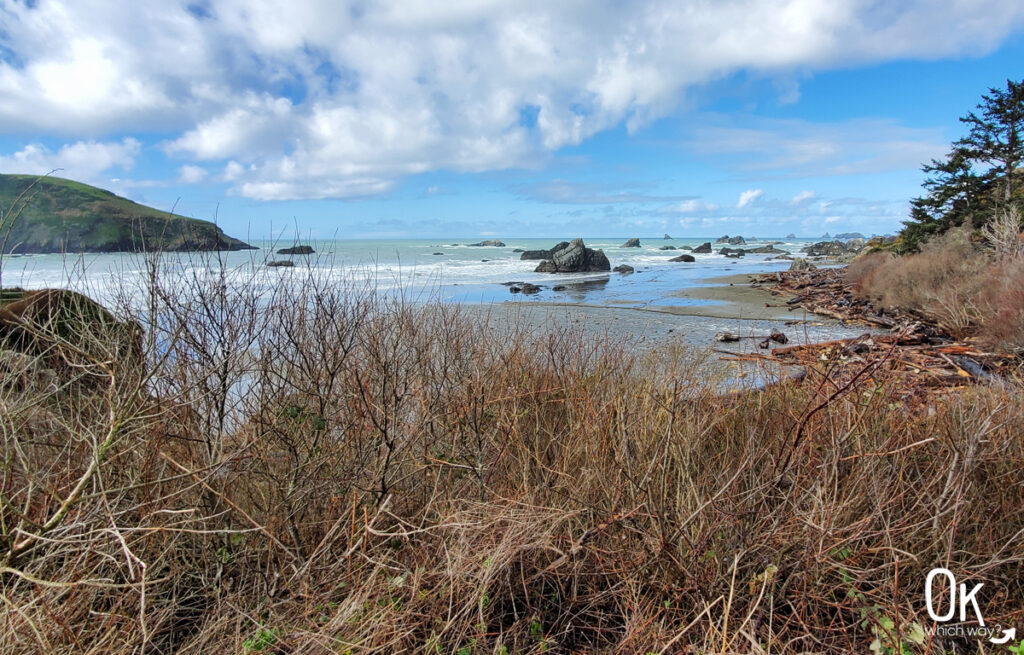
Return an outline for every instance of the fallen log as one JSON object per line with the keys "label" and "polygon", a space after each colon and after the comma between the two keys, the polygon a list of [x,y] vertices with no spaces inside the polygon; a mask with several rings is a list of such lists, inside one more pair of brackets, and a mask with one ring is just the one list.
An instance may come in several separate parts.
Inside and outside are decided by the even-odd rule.
{"label": "fallen log", "polygon": [[855,342],[872,338],[871,333],[866,333],[857,337],[823,342],[812,344],[803,344],[772,349],[772,355],[779,356],[789,354],[807,349],[824,349],[839,346],[847,346]]}

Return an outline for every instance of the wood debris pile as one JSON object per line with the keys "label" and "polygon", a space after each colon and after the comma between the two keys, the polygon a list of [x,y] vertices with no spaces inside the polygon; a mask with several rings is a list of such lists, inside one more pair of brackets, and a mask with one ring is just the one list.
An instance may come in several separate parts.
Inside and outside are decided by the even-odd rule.
{"label": "wood debris pile", "polygon": [[888,310],[875,306],[870,302],[855,295],[851,286],[843,280],[844,268],[828,268],[804,271],[786,271],[756,276],[751,284],[756,287],[764,288],[774,295],[792,295],[783,305],[770,305],[788,307],[791,311],[801,308],[811,312],[846,322],[857,322],[891,329],[917,321],[930,329],[934,328],[925,317],[903,310]]}
{"label": "wood debris pile", "polygon": [[788,381],[828,378],[833,384],[886,380],[895,380],[905,395],[916,395],[978,383],[1008,387],[1019,383],[1020,361],[1011,355],[989,352],[972,339],[954,340],[931,322],[904,311],[886,312],[855,296],[852,289],[843,280],[843,269],[820,269],[815,271],[787,272],[757,276],[753,283],[778,295],[792,295],[785,306],[798,307],[844,321],[889,328],[889,334],[864,334],[858,337],[812,344],[775,347],[768,353],[729,354],[721,359],[745,362],[758,362],[795,372]]}

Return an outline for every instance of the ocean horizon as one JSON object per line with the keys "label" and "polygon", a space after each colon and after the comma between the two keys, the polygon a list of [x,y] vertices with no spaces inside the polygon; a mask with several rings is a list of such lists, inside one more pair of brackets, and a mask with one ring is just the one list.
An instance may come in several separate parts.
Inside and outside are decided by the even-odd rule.
{"label": "ocean horizon", "polygon": [[[197,253],[159,253],[163,263],[192,272],[217,269],[254,271],[269,279],[292,275],[295,269],[266,267],[270,260],[291,260],[297,268],[311,268],[347,283],[368,283],[380,291],[404,291],[411,299],[427,297],[462,303],[525,302],[565,302],[603,305],[678,306],[710,302],[681,298],[676,292],[701,285],[704,279],[739,273],[768,272],[789,268],[787,260],[772,260],[773,255],[749,254],[739,259],[722,256],[717,251],[724,247],[757,247],[771,244],[793,256],[800,256],[800,249],[818,239],[747,239],[748,246],[729,246],[708,238],[642,239],[640,248],[623,248],[626,237],[585,238],[586,247],[604,250],[613,267],[625,263],[636,270],[628,276],[613,272],[550,274],[533,272],[539,261],[521,259],[517,250],[549,249],[560,241],[553,238],[503,238],[504,247],[473,246],[471,240],[409,239],[253,240],[256,250]],[[30,289],[51,287],[70,288],[108,298],[112,287],[141,281],[146,269],[146,256],[139,253],[67,253],[63,254],[4,255],[2,265],[3,285]],[[669,262],[684,251],[683,246],[696,247],[711,240],[714,250],[711,254],[694,254],[695,263]],[[542,287],[539,293],[528,296],[508,293],[510,282],[528,282]],[[316,252],[311,255],[279,255],[275,251],[298,244],[312,246]],[[670,245],[677,250],[661,250]]]}

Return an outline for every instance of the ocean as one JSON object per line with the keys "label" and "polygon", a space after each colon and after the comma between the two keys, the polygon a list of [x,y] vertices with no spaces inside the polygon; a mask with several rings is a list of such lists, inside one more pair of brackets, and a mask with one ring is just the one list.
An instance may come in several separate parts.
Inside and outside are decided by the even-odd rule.
{"label": "ocean", "polygon": [[[698,246],[709,239],[641,239],[641,248],[621,248],[624,238],[598,238],[585,240],[588,247],[604,250],[613,267],[625,263],[637,269],[631,276],[614,273],[547,274],[533,272],[539,261],[522,261],[515,249],[548,249],[557,243],[557,239],[503,239],[506,247],[474,247],[470,241],[453,242],[434,239],[302,241],[317,250],[313,256],[274,255],[276,249],[294,245],[290,243],[252,242],[259,250],[222,253],[189,254],[167,253],[161,255],[165,263],[184,271],[223,267],[231,270],[255,270],[268,281],[295,274],[294,269],[264,267],[267,260],[289,259],[298,267],[308,267],[347,282],[368,282],[380,291],[401,291],[410,299],[438,298],[461,303],[529,302],[585,303],[590,305],[648,307],[711,303],[677,297],[677,291],[698,285],[702,279],[738,273],[783,270],[789,267],[789,261],[767,261],[771,255],[750,255],[734,260],[715,253],[694,255],[696,263],[680,263],[668,261],[686,250],[659,250],[664,246]],[[108,298],[112,287],[140,282],[145,272],[145,257],[129,253],[90,253],[61,255],[7,255],[2,262],[2,285],[27,288],[66,287],[89,293],[100,299]],[[528,296],[510,294],[507,282],[530,282],[541,286],[540,293]],[[776,247],[796,255],[810,240],[777,240]],[[769,240],[749,240],[747,248],[767,245]],[[564,286],[565,290],[554,291],[556,285]]]}

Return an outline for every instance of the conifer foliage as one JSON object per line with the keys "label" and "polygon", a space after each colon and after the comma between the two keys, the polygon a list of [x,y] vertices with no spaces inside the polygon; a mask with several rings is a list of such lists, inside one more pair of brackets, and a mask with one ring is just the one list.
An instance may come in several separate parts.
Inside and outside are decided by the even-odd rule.
{"label": "conifer foliage", "polygon": [[1017,82],[1007,80],[1005,88],[990,88],[975,110],[960,119],[968,128],[968,133],[952,144],[950,152],[942,159],[935,159],[921,168],[928,176],[923,184],[925,193],[911,201],[911,216],[901,233],[901,249],[906,252],[917,251],[922,243],[932,236],[963,225],[979,230],[1001,213],[1009,211],[1024,204],[1021,164],[1024,159],[1024,80]]}

